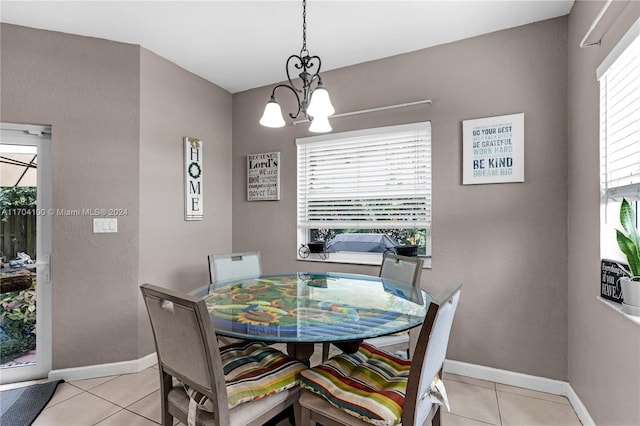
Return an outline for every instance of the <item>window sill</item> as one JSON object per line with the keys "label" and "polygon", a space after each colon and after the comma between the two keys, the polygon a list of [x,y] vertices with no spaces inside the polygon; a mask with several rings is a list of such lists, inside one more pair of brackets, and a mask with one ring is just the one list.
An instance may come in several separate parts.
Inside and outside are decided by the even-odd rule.
{"label": "window sill", "polygon": [[621,315],[625,317],[638,325],[640,325],[640,316],[635,316],[627,314],[623,312],[621,306],[618,304],[608,300],[601,297],[597,297],[599,301],[600,301],[609,307],[613,310],[617,312]]}
{"label": "window sill", "polygon": [[[322,254],[314,253],[310,253],[308,257],[304,258],[297,255],[297,261],[319,262],[330,263],[355,264],[366,265],[373,265],[380,266],[382,261],[382,255],[377,255],[340,252],[342,253],[326,253]],[[420,257],[424,260],[423,269],[431,269],[432,259],[431,257]]]}

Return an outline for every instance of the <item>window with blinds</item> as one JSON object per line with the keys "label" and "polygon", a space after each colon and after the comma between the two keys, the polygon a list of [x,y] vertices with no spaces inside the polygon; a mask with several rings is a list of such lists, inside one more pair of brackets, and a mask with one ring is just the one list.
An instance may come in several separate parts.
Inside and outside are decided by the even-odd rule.
{"label": "window with blinds", "polygon": [[624,197],[636,201],[640,199],[640,39],[637,30],[628,33],[619,45],[597,70],[600,87],[600,129],[601,151],[601,184],[605,200],[620,200]]}
{"label": "window with blinds", "polygon": [[[329,252],[373,252],[370,245],[336,244],[348,238],[335,238],[340,234],[368,234],[356,236],[351,235],[348,240],[357,242],[371,239],[370,234],[386,234],[384,245],[419,245],[419,254],[429,256],[431,251],[430,233],[431,223],[431,127],[429,122],[405,125],[297,139],[297,224],[300,245],[315,240],[325,241]],[[377,254],[385,250],[378,246]]]}

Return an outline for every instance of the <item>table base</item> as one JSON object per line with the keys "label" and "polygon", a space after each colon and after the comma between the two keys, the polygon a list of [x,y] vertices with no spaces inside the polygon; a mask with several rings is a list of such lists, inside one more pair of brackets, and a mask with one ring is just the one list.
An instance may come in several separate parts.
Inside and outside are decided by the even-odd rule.
{"label": "table base", "polygon": [[[308,363],[309,360],[314,352],[315,343],[287,343],[287,354],[297,360]],[[354,353],[357,351],[362,340],[354,340],[356,341],[336,342],[331,343],[345,353],[350,354]]]}

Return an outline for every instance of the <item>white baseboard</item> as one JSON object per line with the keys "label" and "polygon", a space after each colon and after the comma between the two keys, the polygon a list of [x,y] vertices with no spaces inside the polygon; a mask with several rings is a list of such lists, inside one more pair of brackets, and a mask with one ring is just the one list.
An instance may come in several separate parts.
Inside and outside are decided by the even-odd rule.
{"label": "white baseboard", "polygon": [[587,409],[584,405],[580,399],[577,394],[569,383],[567,383],[567,394],[566,396],[574,409],[583,426],[595,426],[595,422],[591,417]]}
{"label": "white baseboard", "polygon": [[79,367],[53,370],[48,375],[49,380],[55,380],[62,379],[66,381],[72,381],[88,379],[109,376],[125,374],[136,373],[141,371],[156,364],[157,362],[156,352],[135,360],[104,364]]}
{"label": "white baseboard", "polygon": [[588,411],[576,393],[568,382],[530,375],[457,361],[450,360],[446,360],[444,366],[444,371],[449,373],[456,374],[522,388],[564,396],[568,399],[579,419],[584,426],[596,426]]}

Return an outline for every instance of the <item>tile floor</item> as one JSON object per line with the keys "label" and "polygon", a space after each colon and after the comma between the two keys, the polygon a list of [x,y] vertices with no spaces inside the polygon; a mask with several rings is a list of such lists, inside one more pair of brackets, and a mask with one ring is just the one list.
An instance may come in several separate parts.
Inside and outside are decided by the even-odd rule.
{"label": "tile floor", "polygon": [[[156,426],[160,421],[159,381],[157,368],[151,367],[139,373],[68,382],[59,385],[52,399],[35,422],[33,426],[71,426],[75,425],[126,426]],[[451,405],[451,413],[443,412],[443,426],[476,425],[520,425],[524,426],[543,425],[581,425],[567,398],[563,397],[461,376],[445,373],[444,378]],[[311,363],[316,364],[321,350],[318,346]],[[17,385],[3,385],[0,390],[8,388]],[[286,426],[289,422],[283,421],[278,426]]]}

